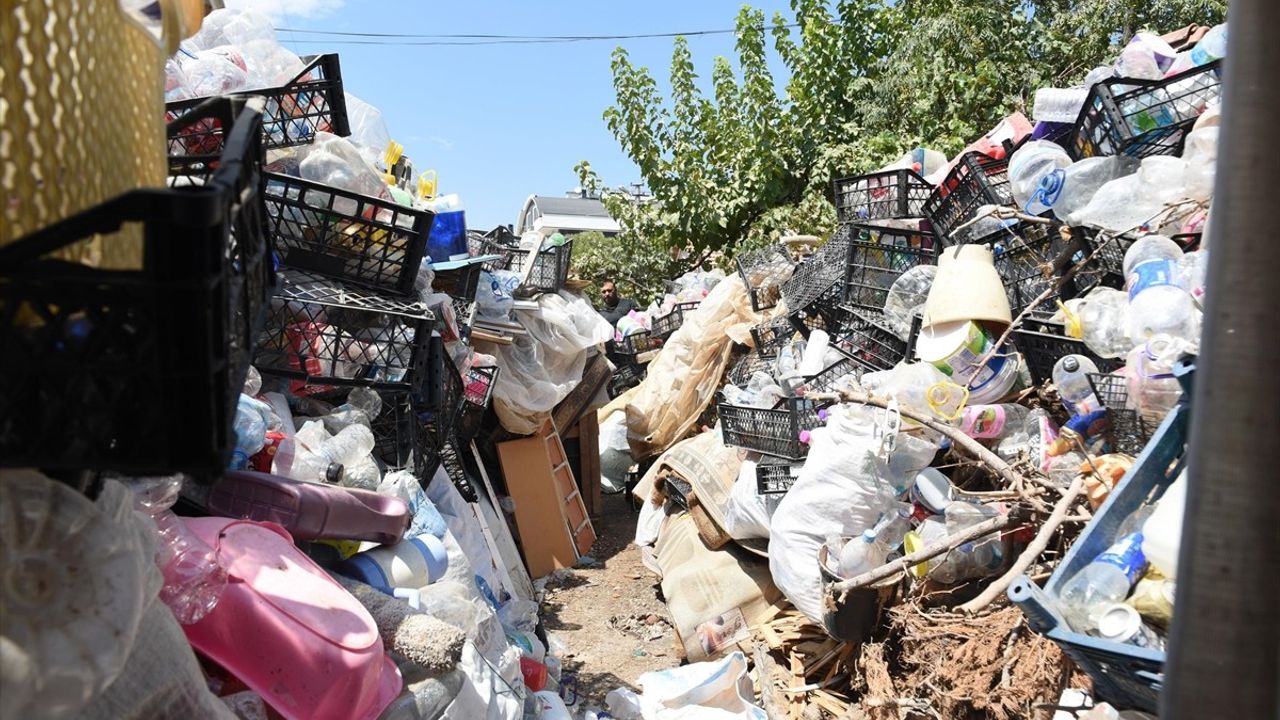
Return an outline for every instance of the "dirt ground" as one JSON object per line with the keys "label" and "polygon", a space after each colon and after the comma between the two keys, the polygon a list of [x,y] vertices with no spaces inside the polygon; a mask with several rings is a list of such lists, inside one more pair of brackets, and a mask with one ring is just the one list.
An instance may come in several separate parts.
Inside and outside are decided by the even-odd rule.
{"label": "dirt ground", "polygon": [[632,544],[637,518],[621,495],[605,496],[603,516],[592,520],[598,538],[590,554],[597,562],[594,566],[574,568],[572,578],[549,580],[541,611],[547,634],[557,636],[568,648],[564,667],[567,689],[575,682],[570,673],[576,676],[578,700],[571,709],[576,718],[583,706],[604,708],[605,695],[616,687],[627,686],[638,692],[637,679],[646,672],[677,666],[681,662],[674,633],[654,575],[642,564],[639,550]]}

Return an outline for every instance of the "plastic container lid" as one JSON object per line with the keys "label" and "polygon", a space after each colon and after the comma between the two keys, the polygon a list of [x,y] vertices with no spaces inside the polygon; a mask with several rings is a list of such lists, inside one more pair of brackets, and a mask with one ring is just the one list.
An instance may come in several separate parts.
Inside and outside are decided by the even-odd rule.
{"label": "plastic container lid", "polygon": [[912,491],[912,498],[933,513],[940,514],[944,512],[947,505],[952,501],[954,494],[954,487],[949,479],[937,469],[932,467],[926,467],[917,474]]}

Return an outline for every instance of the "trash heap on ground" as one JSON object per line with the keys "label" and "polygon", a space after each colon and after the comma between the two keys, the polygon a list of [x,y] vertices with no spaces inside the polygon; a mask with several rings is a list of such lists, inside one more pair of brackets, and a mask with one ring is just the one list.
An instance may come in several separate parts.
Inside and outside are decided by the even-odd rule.
{"label": "trash heap on ground", "polygon": [[[418,175],[374,107],[345,92],[337,54],[299,58],[280,46],[268,19],[251,11],[215,10],[180,47],[170,25],[142,15],[140,27],[109,2],[89,26],[137,45],[137,83],[165,84],[167,102],[137,108],[166,138],[127,146],[148,169],[123,196],[104,195],[70,211],[47,198],[61,189],[20,174],[5,180],[22,211],[45,212],[0,247],[0,409],[0,483],[3,664],[0,707],[14,717],[387,718],[569,717],[559,693],[565,647],[540,624],[534,578],[578,563],[590,551],[601,501],[594,407],[607,402],[609,325],[570,286],[571,239],[468,232],[460,198],[438,193],[433,172]],[[105,109],[36,87],[33,103],[56,107],[65,137],[88,131]],[[60,167],[75,167],[99,147],[44,144]],[[81,83],[112,86],[115,64],[85,65]],[[673,291],[675,301],[696,298],[708,281],[700,275]],[[43,53],[7,59],[14,76]],[[54,15],[28,22],[32,42]]]}
{"label": "trash heap on ground", "polygon": [[1112,65],[1093,69],[1076,88],[1045,88],[1036,93],[1032,121],[1016,113],[953,159],[920,148],[878,172],[834,181],[838,223],[826,240],[795,236],[736,258],[739,280],[717,284],[650,362],[644,382],[600,411],[607,453],[631,451],[635,497],[643,502],[636,539],[656,572],[690,666],[641,679],[642,694],[619,689],[608,710],[620,718],[690,717],[719,710],[717,717],[1030,717],[1059,704],[1106,712],[1156,709],[1172,605],[1184,500],[1188,406],[1204,296],[1226,25],[1135,36]]}

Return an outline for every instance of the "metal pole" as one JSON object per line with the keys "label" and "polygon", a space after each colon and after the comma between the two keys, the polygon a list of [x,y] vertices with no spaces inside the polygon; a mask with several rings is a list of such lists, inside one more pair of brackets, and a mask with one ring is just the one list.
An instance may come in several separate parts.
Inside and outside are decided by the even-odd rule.
{"label": "metal pole", "polygon": [[1277,236],[1278,205],[1275,190],[1280,172],[1280,3],[1275,0],[1231,0],[1223,111],[1212,217],[1205,322],[1193,396],[1187,513],[1184,521],[1170,653],[1164,681],[1160,716],[1166,720],[1273,718],[1280,716],[1280,515],[1280,240]]}

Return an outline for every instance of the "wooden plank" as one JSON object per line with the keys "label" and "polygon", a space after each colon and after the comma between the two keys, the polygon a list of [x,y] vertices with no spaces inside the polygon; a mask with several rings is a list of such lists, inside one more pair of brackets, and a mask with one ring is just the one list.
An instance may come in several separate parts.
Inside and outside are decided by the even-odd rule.
{"label": "wooden plank", "polygon": [[513,594],[528,600],[534,600],[535,594],[531,579],[521,557],[520,551],[501,508],[484,464],[474,443],[470,443],[464,451],[471,452],[479,471],[479,478],[484,490],[484,496],[478,504],[489,534],[497,547],[495,557],[500,558],[514,587]]}
{"label": "wooden plank", "polygon": [[591,517],[599,517],[603,510],[603,505],[600,470],[599,427],[594,413],[585,413],[577,426],[579,438],[581,477],[579,479],[588,513]]}
{"label": "wooden plank", "polygon": [[496,446],[509,493],[515,503],[515,515],[529,572],[534,577],[544,576],[561,567],[575,566],[578,558],[576,544],[565,523],[562,507],[563,499],[552,473],[552,465],[547,453],[546,438],[535,436],[529,438],[504,442]]}

